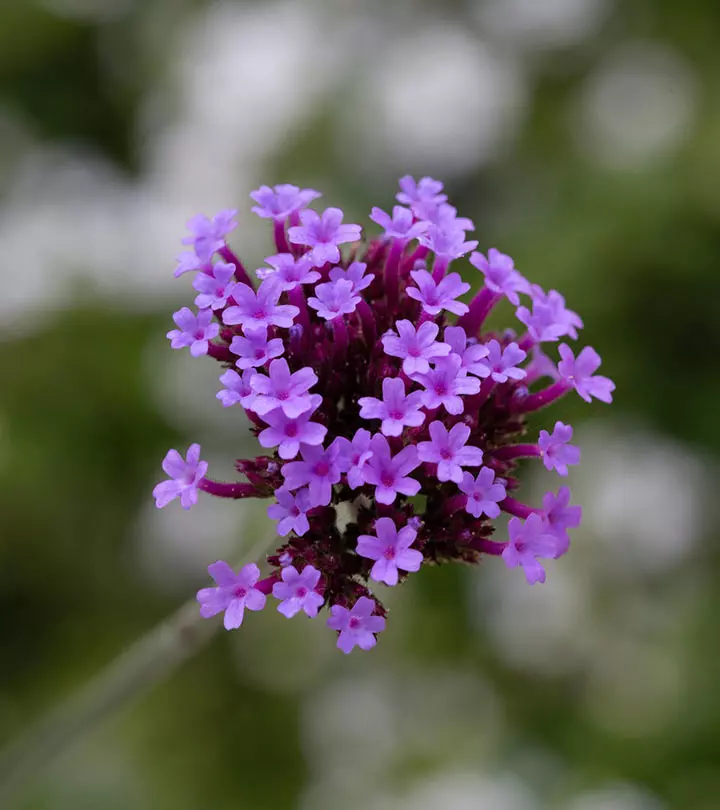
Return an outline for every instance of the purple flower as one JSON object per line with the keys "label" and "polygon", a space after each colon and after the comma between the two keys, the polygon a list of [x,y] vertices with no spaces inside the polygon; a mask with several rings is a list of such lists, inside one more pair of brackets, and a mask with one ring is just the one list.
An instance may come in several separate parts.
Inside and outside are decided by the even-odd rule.
{"label": "purple flower", "polygon": [[293,244],[307,245],[311,247],[309,254],[311,260],[316,267],[321,267],[327,263],[337,264],[340,260],[339,244],[358,241],[361,236],[361,226],[352,224],[341,224],[344,216],[343,211],[337,208],[328,208],[320,216],[317,212],[310,210],[305,210],[300,213],[302,225],[289,228],[288,237]]}
{"label": "purple flower", "polygon": [[243,329],[257,329],[262,327],[277,326],[283,328],[291,328],[294,319],[299,313],[299,309],[291,305],[279,305],[278,302],[283,291],[283,284],[278,280],[272,277],[263,281],[256,292],[247,284],[238,283],[233,290],[232,297],[237,304],[223,311],[223,320],[226,325],[242,324]]}
{"label": "purple flower", "polygon": [[373,282],[375,277],[372,275],[364,275],[367,265],[365,262],[352,262],[347,269],[340,267],[336,267],[331,270],[329,276],[331,281],[335,281],[346,280],[352,282],[352,293],[358,293],[367,288]]}
{"label": "purple flower", "polygon": [[370,575],[372,579],[390,586],[398,585],[398,571],[415,572],[419,570],[423,559],[422,552],[410,548],[418,533],[408,525],[398,531],[394,521],[387,517],[381,517],[375,523],[376,535],[359,535],[357,545],[357,555],[376,561]]}
{"label": "purple flower", "polygon": [[219,334],[220,325],[212,322],[213,314],[211,309],[200,310],[196,316],[188,307],[184,307],[173,314],[173,320],[179,328],[168,332],[167,336],[171,341],[171,348],[178,349],[189,346],[191,355],[197,357],[208,353],[208,342]]}
{"label": "purple flower", "polygon": [[285,537],[292,531],[300,537],[309,531],[309,524],[306,514],[310,508],[310,501],[308,489],[300,489],[294,495],[288,490],[282,488],[275,491],[277,502],[268,506],[267,511],[268,517],[278,521],[277,531],[280,536]]}
{"label": "purple flower", "polygon": [[446,230],[474,230],[474,225],[473,221],[465,217],[457,217],[457,209],[451,205],[446,203],[436,204],[428,202],[418,203],[413,205],[413,211],[418,218],[422,220]]}
{"label": "purple flower", "polygon": [[454,425],[449,431],[441,421],[434,421],[429,426],[431,441],[420,442],[417,447],[420,461],[437,464],[437,477],[440,482],[451,481],[459,484],[463,478],[462,466],[481,466],[483,458],[483,452],[478,448],[465,445],[471,433],[470,427],[461,423]]}
{"label": "purple flower", "polygon": [[601,364],[601,358],[592,347],[584,347],[576,359],[570,347],[563,343],[559,347],[559,352],[562,358],[558,365],[558,369],[562,378],[572,385],[580,396],[589,403],[593,396],[606,404],[612,402],[612,393],[616,386],[609,378],[602,376],[592,376]]}
{"label": "purple flower", "polygon": [[452,353],[460,357],[461,361],[461,370],[482,377],[487,376],[487,367],[483,360],[490,352],[485,345],[478,343],[472,343],[468,346],[468,340],[466,332],[462,327],[453,326],[444,328],[444,341],[451,347]]}
{"label": "purple flower", "polygon": [[410,210],[401,206],[393,206],[392,217],[380,208],[374,206],[369,218],[384,228],[386,237],[399,240],[405,243],[417,238],[427,230],[428,224],[424,222],[415,222],[413,214]]}
{"label": "purple flower", "polygon": [[212,268],[212,273],[198,273],[193,282],[193,288],[200,293],[195,299],[195,305],[200,309],[209,308],[213,310],[224,308],[236,284],[232,279],[235,271],[235,265],[217,261]]}
{"label": "purple flower", "polygon": [[227,370],[224,374],[220,376],[220,382],[226,387],[215,395],[222,403],[224,407],[229,407],[235,404],[239,403],[248,410],[252,410],[254,401],[257,397],[252,388],[252,380],[257,374],[256,369],[249,368],[244,371],[242,376],[233,370]]}
{"label": "purple flower", "polygon": [[530,286],[526,279],[515,269],[513,259],[492,247],[488,252],[487,258],[480,252],[473,253],[470,258],[470,263],[483,273],[485,277],[485,286],[494,293],[505,295],[512,304],[517,306],[519,302],[518,293],[530,293]]}
{"label": "purple flower", "polygon": [[179,496],[183,508],[188,509],[198,501],[198,487],[208,468],[207,462],[200,460],[200,444],[191,444],[184,459],[174,448],[168,452],[162,463],[162,468],[171,480],[164,481],[156,485],[153,492],[157,508],[162,508]]}
{"label": "purple flower", "polygon": [[528,376],[528,380],[534,380],[543,377],[548,377],[556,381],[560,380],[560,375],[558,371],[557,366],[542,350],[537,343],[532,349],[532,354],[531,359],[525,369]]}
{"label": "purple flower", "polygon": [[282,601],[277,610],[289,619],[302,610],[311,618],[315,618],[325,599],[316,590],[321,574],[313,565],[307,565],[300,573],[292,564],[283,568],[281,574],[282,582],[276,582],[273,586],[273,596]]}
{"label": "purple flower", "polygon": [[571,494],[570,489],[566,486],[562,486],[558,491],[557,495],[551,492],[546,493],[543,499],[543,514],[547,529],[558,539],[558,546],[553,558],[557,558],[568,552],[570,541],[567,529],[576,528],[581,524],[582,510],[580,506],[569,506]]}
{"label": "purple flower", "polygon": [[258,395],[253,406],[253,410],[262,416],[277,408],[281,408],[287,417],[294,419],[311,408],[313,400],[308,393],[309,389],[317,383],[318,377],[310,367],[305,367],[291,374],[286,359],[273,360],[270,364],[268,376],[260,374],[253,377],[251,383],[253,391]]}
{"label": "purple flower", "polygon": [[531,514],[524,522],[515,517],[510,520],[508,527],[510,538],[508,544],[502,553],[502,557],[505,563],[509,568],[522,567],[528,583],[545,582],[546,572],[537,558],[553,558],[557,551],[559,542],[553,534],[548,533],[548,529],[542,517],[537,514]]}
{"label": "purple flower", "polygon": [[326,320],[332,320],[339,316],[352,313],[361,299],[355,292],[353,282],[345,279],[317,285],[315,289],[316,297],[309,297],[308,305],[317,311],[318,316]]}
{"label": "purple flower", "polygon": [[564,297],[556,291],[552,290],[547,294],[534,284],[533,289],[532,313],[526,306],[517,307],[516,317],[527,327],[529,334],[535,342],[555,341],[562,337],[567,335],[574,339],[578,337],[577,329],[583,326],[582,321],[576,313],[566,308]]}
{"label": "purple flower", "polygon": [[331,614],[327,621],[327,627],[340,632],[336,646],[348,655],[357,646],[366,651],[374,647],[376,643],[375,633],[383,632],[386,622],[385,617],[373,615],[376,605],[374,600],[364,596],[359,598],[351,610],[339,605],[332,605]]}
{"label": "purple flower", "polygon": [[478,519],[484,514],[490,518],[497,518],[501,511],[498,503],[506,498],[507,493],[504,485],[495,481],[495,473],[491,468],[481,467],[476,479],[468,472],[463,473],[462,479],[459,485],[460,490],[467,495],[465,510]]}
{"label": "purple flower", "polygon": [[280,184],[272,188],[264,185],[250,193],[250,197],[259,205],[252,207],[253,213],[263,218],[269,218],[279,221],[283,221],[294,212],[306,207],[312,201],[322,196],[319,192],[312,189],[302,189],[292,184]]}
{"label": "purple flower", "polygon": [[526,352],[520,349],[516,343],[511,343],[503,349],[497,340],[493,339],[486,344],[488,355],[483,361],[486,367],[484,373],[480,370],[474,372],[483,377],[491,376],[496,383],[506,383],[508,379],[521,380],[526,377],[526,371],[517,367],[518,363],[522,362],[526,357]]}
{"label": "purple flower", "polygon": [[399,184],[402,191],[395,195],[398,202],[408,205],[415,203],[427,203],[438,205],[447,200],[447,195],[440,193],[443,189],[443,183],[426,176],[422,178],[417,182],[409,174],[400,179]]}
{"label": "purple flower", "polygon": [[301,449],[302,461],[294,461],[286,463],[282,469],[286,487],[290,490],[295,490],[305,485],[309,485],[310,506],[325,506],[330,503],[332,496],[332,486],[340,481],[341,474],[338,462],[339,444],[335,440],[326,451],[321,447],[303,445]]}
{"label": "purple flower", "polygon": [[203,270],[209,266],[209,262],[201,260],[199,256],[194,251],[185,251],[176,257],[178,263],[174,273],[174,277],[179,277],[185,273]]}
{"label": "purple flower", "polygon": [[229,209],[220,212],[211,219],[203,215],[197,215],[187,222],[187,227],[193,235],[182,239],[182,244],[192,245],[198,257],[204,262],[209,261],[214,253],[224,245],[226,236],[238,226],[234,219],[237,214],[237,210]]}
{"label": "purple flower", "polygon": [[467,305],[454,299],[470,290],[470,285],[462,281],[458,273],[451,273],[446,276],[437,284],[426,270],[415,270],[410,273],[418,288],[409,286],[406,289],[406,294],[421,303],[424,311],[428,314],[434,316],[445,310],[460,316],[468,311]]}
{"label": "purple flower", "polygon": [[219,587],[202,589],[197,592],[197,600],[200,604],[200,613],[203,618],[209,618],[224,611],[224,627],[228,630],[239,628],[243,621],[245,608],[254,611],[262,610],[266,602],[266,596],[255,587],[260,575],[259,567],[253,563],[246,564],[236,575],[230,566],[225,561],[218,561],[208,566],[208,571]]}
{"label": "purple flower", "polygon": [[369,431],[361,428],[357,430],[353,438],[352,442],[342,436],[335,440],[339,447],[338,463],[342,472],[346,472],[348,484],[353,490],[365,484],[363,472],[365,465],[372,455],[370,448],[371,435]]}
{"label": "purple flower", "polygon": [[311,284],[319,281],[321,277],[319,273],[313,269],[310,261],[305,254],[296,259],[291,253],[281,253],[264,259],[272,268],[261,268],[256,270],[257,277],[262,280],[273,278],[280,282],[282,291],[289,291],[295,289],[298,285]]}
{"label": "purple flower", "polygon": [[365,482],[376,487],[375,497],[378,502],[384,504],[393,504],[398,493],[410,496],[416,495],[420,489],[420,483],[414,479],[410,478],[408,474],[418,467],[421,463],[418,457],[417,448],[411,445],[406,447],[392,457],[387,439],[381,434],[375,434],[370,441],[371,458],[367,462],[364,468],[364,476]]}
{"label": "purple flower", "polygon": [[463,256],[476,248],[478,244],[477,240],[465,241],[465,231],[455,226],[447,228],[431,224],[426,232],[418,238],[420,243],[430,249],[438,256],[452,260]]}
{"label": "purple flower", "polygon": [[552,435],[545,430],[540,431],[538,445],[540,449],[544,464],[547,470],[556,470],[560,476],[568,476],[568,465],[577,465],[580,460],[580,451],[578,447],[568,444],[573,434],[573,428],[557,420]]}
{"label": "purple flower", "polygon": [[268,341],[267,337],[268,331],[265,326],[258,329],[245,329],[245,336],[237,336],[232,339],[229,350],[240,358],[235,362],[239,368],[244,369],[263,366],[272,359],[281,356],[285,350],[281,338],[275,338]]}
{"label": "purple flower", "polygon": [[261,417],[270,426],[259,433],[258,440],[261,446],[265,448],[278,447],[278,452],[281,458],[286,460],[295,458],[299,452],[301,444],[313,446],[321,445],[327,433],[327,428],[319,423],[309,421],[313,413],[322,404],[322,397],[318,395],[310,395],[309,399],[311,403],[309,410],[293,418],[289,418],[280,408],[274,410]]}
{"label": "purple flower", "polygon": [[382,419],[381,432],[387,436],[400,436],[405,426],[416,427],[422,424],[426,416],[420,409],[423,398],[422,392],[417,391],[407,395],[404,381],[399,378],[385,378],[382,383],[383,400],[372,397],[362,397],[357,401],[361,408],[360,417],[366,419]]}
{"label": "purple flower", "polygon": [[449,345],[435,341],[439,331],[438,325],[431,321],[424,322],[416,330],[413,324],[408,320],[398,320],[395,325],[397,332],[389,331],[381,338],[386,355],[403,358],[403,370],[408,376],[418,373],[426,373],[430,370],[429,362],[448,355],[452,349]]}
{"label": "purple flower", "polygon": [[452,354],[448,357],[438,360],[435,368],[424,374],[417,374],[412,378],[424,385],[423,400],[423,405],[430,410],[443,406],[448,413],[455,415],[463,413],[464,405],[461,396],[477,394],[480,390],[480,383],[477,378],[468,376],[461,369],[461,357]]}

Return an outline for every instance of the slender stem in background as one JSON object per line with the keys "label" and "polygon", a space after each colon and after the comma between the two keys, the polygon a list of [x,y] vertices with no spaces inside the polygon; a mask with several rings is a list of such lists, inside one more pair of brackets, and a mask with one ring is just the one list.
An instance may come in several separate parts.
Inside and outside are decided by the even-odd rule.
{"label": "slender stem in background", "polygon": [[[43,718],[0,752],[0,808],[10,808],[9,802],[33,784],[42,770],[86,735],[154,686],[161,682],[210,641],[222,623],[201,618],[194,596],[176,612],[138,640],[74,695]],[[258,559],[271,542],[266,538],[253,546],[243,558],[241,565]]]}

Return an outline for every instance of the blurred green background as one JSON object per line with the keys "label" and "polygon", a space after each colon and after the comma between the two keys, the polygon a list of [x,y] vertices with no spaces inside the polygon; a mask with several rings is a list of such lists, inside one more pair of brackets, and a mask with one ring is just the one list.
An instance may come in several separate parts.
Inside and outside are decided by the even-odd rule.
{"label": "blurred green background", "polygon": [[[240,632],[222,635],[179,671],[38,775],[16,806],[30,810],[231,810],[410,810],[713,810],[720,807],[720,594],[716,492],[720,394],[718,304],[720,290],[720,10],[713,0],[257,0],[0,0],[0,254],[5,285],[0,310],[0,744],[9,742],[206,582],[205,566],[219,557],[234,559],[271,530],[262,507],[205,500],[187,514],[175,503],[156,513],[150,494],[166,450],[198,440],[218,477],[231,474],[233,458],[254,452],[241,417],[218,406],[216,364],[168,349],[170,314],[190,297],[189,281],[171,277],[187,218],[236,205],[241,221],[232,243],[252,268],[272,251],[269,231],[250,214],[249,191],[262,183],[293,182],[324,190],[324,200],[363,224],[372,205],[390,208],[400,174],[441,177],[461,214],[474,218],[482,250],[497,245],[535,282],[560,289],[586,322],[583,341],[596,346],[618,387],[613,407],[568,400],[543,419],[562,417],[575,425],[584,463],[570,481],[586,516],[569,556],[550,567],[547,585],[531,588],[496,560],[479,569],[426,569],[388,599],[393,618],[374,653],[342,657],[322,622],[286,621],[272,610],[250,616]],[[528,469],[527,489],[536,499],[557,480]]]}

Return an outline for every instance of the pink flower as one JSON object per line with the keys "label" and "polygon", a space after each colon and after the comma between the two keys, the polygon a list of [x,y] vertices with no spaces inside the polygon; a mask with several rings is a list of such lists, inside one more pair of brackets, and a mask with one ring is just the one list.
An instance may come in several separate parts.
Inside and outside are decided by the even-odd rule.
{"label": "pink flower", "polygon": [[196,316],[188,307],[184,307],[173,314],[173,319],[179,328],[168,332],[167,336],[171,341],[171,348],[176,349],[190,347],[191,356],[196,357],[207,354],[209,341],[216,337],[219,333],[219,325],[211,322],[213,315],[211,309],[201,310]]}
{"label": "pink flower", "polygon": [[318,316],[326,320],[332,320],[338,317],[354,312],[361,299],[355,292],[353,282],[348,279],[340,279],[336,281],[317,285],[315,289],[316,296],[308,298],[308,305],[317,311]]}
{"label": "pink flower", "polygon": [[225,237],[238,226],[233,217],[237,216],[237,211],[233,209],[228,209],[220,212],[211,219],[203,215],[197,215],[187,222],[187,226],[193,235],[183,238],[182,243],[186,245],[192,245],[198,257],[204,262],[210,261],[213,253],[219,250],[225,243]]}
{"label": "pink flower", "polygon": [[557,420],[552,435],[545,430],[541,430],[538,443],[545,467],[549,470],[556,470],[560,476],[568,476],[568,465],[578,464],[580,460],[580,451],[578,447],[568,444],[573,434],[573,428]]}
{"label": "pink flower", "polygon": [[282,409],[278,408],[266,414],[261,418],[270,426],[258,434],[258,440],[261,446],[265,448],[277,447],[280,458],[286,460],[295,458],[300,450],[301,445],[317,446],[322,444],[327,433],[327,428],[319,423],[309,421],[312,415],[322,402],[322,397],[318,395],[310,395],[310,410],[293,418],[289,418]]}
{"label": "pink flower", "polygon": [[229,407],[235,404],[241,404],[244,408],[252,410],[253,404],[257,396],[252,389],[252,379],[258,374],[254,369],[246,369],[241,376],[233,370],[227,370],[220,378],[220,382],[226,387],[215,395],[222,403],[224,407]]}
{"label": "pink flower", "polygon": [[320,579],[320,571],[308,564],[300,573],[293,565],[287,565],[282,569],[281,574],[282,581],[274,584],[272,593],[274,597],[282,601],[277,610],[289,619],[302,610],[308,617],[314,618],[325,599],[315,590]]}
{"label": "pink flower", "polygon": [[338,463],[342,472],[347,474],[348,485],[354,490],[365,483],[363,472],[366,463],[373,456],[370,447],[371,435],[369,431],[364,429],[358,429],[353,438],[352,442],[344,437],[340,437],[335,440],[339,447]]}
{"label": "pink flower", "polygon": [[208,618],[224,611],[224,627],[228,630],[239,628],[242,623],[245,609],[256,611],[262,610],[266,602],[266,595],[254,587],[261,575],[258,566],[253,563],[246,564],[236,575],[227,562],[219,561],[209,565],[208,570],[218,587],[201,589],[197,593],[201,616]]}
{"label": "pink flower", "polygon": [[235,269],[234,265],[222,262],[215,262],[210,273],[198,273],[193,282],[193,288],[200,293],[195,297],[195,305],[200,309],[209,308],[213,310],[224,308],[236,284],[233,280]]}
{"label": "pink flower", "polygon": [[384,516],[375,522],[376,535],[362,535],[358,536],[357,553],[361,556],[376,561],[371,570],[371,576],[375,581],[384,583],[390,587],[398,584],[398,571],[415,572],[419,570],[423,559],[422,553],[410,548],[417,536],[417,532],[408,525],[398,531],[393,520]]}
{"label": "pink flower", "polygon": [[330,503],[332,496],[332,486],[340,481],[341,475],[338,462],[339,446],[337,442],[333,442],[328,449],[307,445],[303,445],[301,449],[302,461],[294,461],[286,463],[282,469],[286,487],[290,490],[294,490],[305,485],[309,485],[310,506],[324,506]]}
{"label": "pink flower", "polygon": [[361,419],[382,419],[381,432],[387,436],[400,436],[406,426],[416,427],[422,424],[426,415],[420,410],[423,398],[422,392],[417,391],[406,395],[405,384],[401,378],[385,378],[382,383],[383,400],[372,397],[361,397],[358,401]]}
{"label": "pink flower", "polygon": [[449,414],[457,415],[463,413],[465,407],[461,396],[476,394],[480,392],[480,381],[474,377],[467,376],[461,369],[462,360],[458,355],[451,355],[438,361],[435,368],[424,374],[417,374],[412,378],[424,385],[423,400],[423,405],[430,410],[443,406]]}
{"label": "pink flower", "polygon": [[317,376],[311,368],[305,367],[291,374],[287,361],[283,358],[271,361],[268,375],[258,374],[251,379],[252,390],[257,394],[252,410],[262,416],[277,408],[281,408],[287,417],[295,418],[310,409],[313,401],[308,393],[309,389],[317,383]]}
{"label": "pink flower", "polygon": [[273,276],[262,282],[256,292],[246,284],[238,283],[233,290],[232,297],[237,304],[227,308],[223,314],[223,322],[227,325],[242,325],[243,329],[255,329],[272,326],[287,328],[291,327],[294,319],[299,313],[299,309],[291,305],[279,305],[278,302],[283,291],[283,284]]}
{"label": "pink flower", "polygon": [[410,286],[406,288],[406,294],[421,303],[424,311],[430,315],[435,316],[446,310],[459,316],[464,314],[469,310],[467,305],[454,299],[470,290],[470,285],[462,281],[458,273],[451,273],[444,277],[438,284],[433,279],[432,275],[425,270],[415,270],[410,273],[418,288]]}
{"label": "pink flower", "polygon": [[517,367],[518,363],[522,362],[526,357],[526,352],[520,349],[516,343],[510,343],[503,349],[497,340],[493,339],[486,344],[488,355],[481,363],[485,365],[484,374],[480,368],[476,373],[482,377],[491,376],[496,383],[506,383],[509,379],[516,380],[523,380],[526,376],[526,371]]}
{"label": "pink flower", "polygon": [[301,189],[297,186],[289,184],[280,184],[272,188],[264,185],[250,193],[250,197],[258,204],[252,208],[253,213],[262,218],[270,218],[282,222],[294,212],[306,207],[312,200],[322,197],[320,193],[312,189]]}
{"label": "pink flower", "polygon": [[546,524],[541,516],[537,514],[531,514],[524,522],[516,517],[511,518],[508,526],[510,537],[508,544],[502,553],[502,557],[505,563],[509,568],[522,567],[528,583],[545,582],[546,573],[542,565],[538,562],[538,558],[553,558],[558,550],[559,542],[557,538],[549,532]]}
{"label": "pink flower", "polygon": [[469,346],[466,331],[461,327],[453,326],[444,328],[444,340],[451,348],[452,352],[461,358],[461,371],[483,377],[487,376],[487,367],[483,360],[489,353],[489,349],[483,344],[471,342]]}
{"label": "pink flower", "polygon": [[418,373],[427,373],[430,369],[429,362],[445,357],[450,353],[451,347],[445,343],[435,342],[439,329],[438,325],[430,321],[423,322],[417,329],[409,320],[397,320],[394,327],[398,332],[388,331],[382,338],[383,347],[386,355],[403,358],[403,371],[409,376]]}
{"label": "pink flower", "polygon": [[364,476],[365,482],[376,487],[375,497],[378,502],[384,504],[392,504],[399,493],[410,496],[418,494],[421,484],[407,475],[420,465],[417,448],[411,445],[404,448],[393,457],[387,439],[381,434],[377,434],[370,440],[370,448],[372,455],[364,467]]}
{"label": "pink flower", "polygon": [[288,490],[282,488],[275,491],[277,503],[269,505],[266,512],[271,519],[279,521],[277,529],[279,536],[286,537],[291,531],[300,537],[309,531],[309,523],[306,513],[311,509],[308,489],[300,489],[294,495]]}
{"label": "pink flower", "polygon": [[300,215],[302,225],[289,228],[288,235],[291,243],[296,244],[310,246],[309,256],[315,267],[321,267],[327,263],[336,264],[340,261],[340,252],[337,246],[344,243],[359,241],[361,234],[361,226],[352,224],[342,224],[344,214],[340,208],[328,208],[320,216],[317,212],[310,210],[303,210]]}
{"label": "pink flower", "polygon": [[592,347],[584,347],[576,359],[570,348],[565,344],[560,344],[559,351],[562,358],[558,365],[558,369],[561,377],[573,386],[577,392],[586,402],[590,402],[593,397],[603,402],[608,403],[612,402],[612,393],[615,388],[614,382],[606,377],[594,374],[601,364],[601,358]]}
{"label": "pink flower", "polygon": [[272,359],[281,356],[285,350],[281,338],[274,338],[268,341],[268,331],[266,327],[261,327],[257,329],[245,329],[245,336],[237,336],[232,339],[229,350],[238,357],[236,364],[239,368],[244,369],[263,366]]}
{"label": "pink flower", "polygon": [[566,486],[562,486],[558,491],[557,495],[551,492],[546,493],[543,499],[543,515],[547,529],[558,539],[558,546],[553,558],[558,558],[568,551],[570,544],[570,540],[567,529],[576,528],[580,525],[582,517],[582,510],[580,506],[569,506],[571,494],[570,489]]}
{"label": "pink flower", "polygon": [[340,632],[336,646],[348,655],[357,646],[366,651],[372,649],[376,643],[375,633],[383,632],[386,622],[383,617],[373,615],[376,605],[375,601],[365,596],[359,598],[351,610],[339,605],[332,605],[331,614],[327,621],[327,627]]}
{"label": "pink flower", "polygon": [[435,205],[439,205],[447,200],[447,195],[440,193],[443,189],[443,183],[427,176],[422,178],[417,183],[411,175],[406,175],[400,179],[399,184],[401,190],[396,196],[398,202],[408,205],[412,205],[415,203],[430,203]]}
{"label": "pink flower", "polygon": [[321,276],[317,271],[312,269],[312,265],[306,254],[296,259],[291,253],[281,253],[264,259],[273,268],[259,268],[256,272],[257,277],[262,280],[272,278],[279,282],[283,291],[290,291],[303,284],[311,284],[320,280]]}
{"label": "pink flower", "polygon": [[513,259],[493,248],[488,251],[487,259],[481,252],[474,252],[469,259],[470,263],[483,273],[485,280],[485,286],[494,293],[505,295],[512,304],[517,306],[519,302],[518,293],[530,293],[530,286],[526,279],[515,269]]}
{"label": "pink flower", "polygon": [[351,282],[352,286],[352,293],[356,294],[369,287],[375,277],[372,275],[364,275],[367,265],[365,262],[352,262],[346,270],[341,267],[336,267],[330,270],[329,277],[331,281],[338,281],[343,280]]}
{"label": "pink flower", "polygon": [[459,487],[462,493],[467,494],[466,511],[478,519],[484,514],[490,518],[497,518],[501,511],[498,503],[506,498],[506,490],[504,485],[496,482],[494,470],[487,467],[481,467],[476,479],[468,472],[464,472]]}
{"label": "pink flower", "polygon": [[459,423],[453,426],[449,431],[441,421],[434,421],[429,426],[431,441],[422,442],[418,443],[418,455],[421,461],[437,464],[437,477],[440,482],[453,481],[459,484],[463,478],[462,466],[478,466],[482,465],[483,453],[479,448],[465,445],[472,430],[465,424]]}
{"label": "pink flower", "polygon": [[393,206],[392,217],[380,208],[374,206],[369,218],[384,228],[386,237],[398,240],[405,243],[417,238],[427,230],[429,223],[420,221],[415,222],[413,212],[401,206]]}
{"label": "pink flower", "polygon": [[547,295],[538,285],[533,285],[532,289],[533,293],[532,312],[526,307],[522,306],[517,309],[516,316],[527,327],[530,337],[537,342],[555,341],[566,335],[576,340],[578,336],[577,329],[582,328],[583,323],[576,313],[566,308],[564,297],[552,289]]}
{"label": "pink flower", "polygon": [[157,508],[162,508],[179,496],[183,508],[188,509],[198,501],[198,486],[208,470],[208,463],[200,460],[200,445],[195,443],[189,446],[185,461],[174,448],[168,452],[162,463],[162,468],[171,480],[161,482],[155,486],[153,493]]}

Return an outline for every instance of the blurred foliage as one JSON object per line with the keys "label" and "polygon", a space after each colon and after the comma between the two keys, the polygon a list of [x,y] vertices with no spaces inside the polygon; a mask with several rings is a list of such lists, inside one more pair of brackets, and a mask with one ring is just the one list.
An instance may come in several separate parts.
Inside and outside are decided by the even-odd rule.
{"label": "blurred foliage", "polygon": [[[719,53],[720,16],[713,0],[620,3],[595,39],[538,60],[528,115],[516,145],[448,190],[461,213],[475,218],[482,246],[500,245],[532,279],[560,289],[586,322],[584,340],[598,348],[619,392],[613,412],[593,408],[594,423],[622,420],[686,441],[713,463],[720,447],[717,302],[720,298]],[[309,700],[335,677],[361,676],[371,667],[401,679],[408,671],[458,670],[488,682],[499,697],[506,724],[490,755],[470,747],[459,759],[477,768],[522,768],[521,752],[544,751],[570,773],[547,806],[558,807],[575,791],[622,779],[643,786],[676,810],[713,810],[720,795],[720,657],[717,651],[718,571],[717,529],[713,526],[702,547],[667,576],[617,582],[597,595],[597,608],[621,634],[625,617],[611,606],[644,592],[657,606],[676,599],[676,588],[684,588],[680,628],[666,639],[684,674],[678,707],[659,728],[627,735],[599,722],[588,708],[588,675],[572,672],[553,678],[511,666],[467,616],[468,571],[447,569],[425,572],[394,598],[398,625],[385,636],[372,661],[331,659],[312,684],[285,690],[258,683],[237,661],[242,638],[224,637],[68,757],[68,770],[41,779],[25,808],[269,808],[294,808],[311,775],[301,718]],[[0,615],[0,742],[8,740],[174,607],[180,596],[160,590],[140,568],[132,537],[167,448],[194,440],[168,421],[148,383],[146,352],[163,343],[170,307],[142,316],[88,300],[58,314],[39,317],[32,334],[0,343]],[[59,13],[62,3],[22,1],[0,3],[0,103],[42,141],[79,141],[130,172],[139,170],[135,143],[138,106],[149,83],[167,70],[171,37],[147,39],[147,31],[178,26],[189,8],[203,9],[204,3],[126,2],[106,18]],[[596,60],[623,38],[658,38],[676,47],[695,70],[702,98],[692,135],[679,151],[649,166],[624,170],[604,167],[576,150],[567,123],[568,107]],[[336,97],[303,131],[294,134],[268,170],[269,180],[306,181],[360,217],[374,204],[388,206],[396,180],[345,174],[328,123],[343,105]],[[452,762],[457,752],[409,750],[405,773],[415,775]],[[561,406],[569,418],[588,418],[579,402]],[[464,25],[467,4],[455,3],[445,11]],[[32,270],[6,255],[6,276]],[[330,744],[352,746],[353,726]],[[673,509],[672,491],[656,509]],[[267,646],[279,643],[276,631],[268,628]],[[306,666],[298,656],[287,668]]]}

